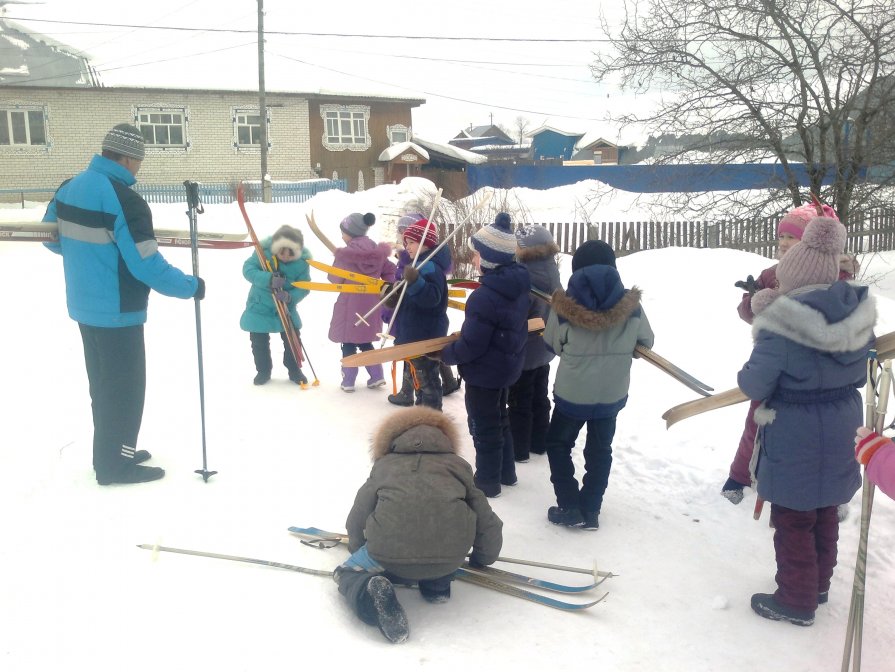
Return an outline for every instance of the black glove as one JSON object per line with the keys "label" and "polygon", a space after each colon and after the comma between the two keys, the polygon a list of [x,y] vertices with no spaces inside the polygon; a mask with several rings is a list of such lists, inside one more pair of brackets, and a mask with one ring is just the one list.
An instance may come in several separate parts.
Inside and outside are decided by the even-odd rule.
{"label": "black glove", "polygon": [[482,563],[475,553],[470,555],[468,562],[469,566],[473,568],[482,568],[486,566],[484,563]]}
{"label": "black glove", "polygon": [[403,270],[403,278],[408,286],[414,284],[418,278],[420,274],[418,269],[412,266],[408,265]]}
{"label": "black glove", "polygon": [[196,276],[197,280],[197,288],[193,298],[200,300],[204,299],[205,295],[206,288],[204,280],[200,277]]}
{"label": "black glove", "polygon": [[274,273],[271,279],[270,284],[270,289],[273,291],[281,290],[286,283],[286,279],[282,275],[278,273]]}
{"label": "black glove", "polygon": [[761,288],[757,282],[752,275],[749,275],[745,281],[738,281],[735,283],[735,287],[738,287],[751,294],[753,294]]}
{"label": "black glove", "polygon": [[[394,292],[385,300],[383,305],[387,308],[394,309],[397,304],[400,292]],[[379,293],[381,298],[385,297],[393,290],[393,283],[384,282]]]}

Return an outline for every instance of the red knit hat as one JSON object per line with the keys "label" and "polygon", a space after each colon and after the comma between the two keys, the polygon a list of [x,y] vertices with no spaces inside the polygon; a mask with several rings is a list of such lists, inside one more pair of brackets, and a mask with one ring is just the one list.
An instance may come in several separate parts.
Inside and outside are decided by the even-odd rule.
{"label": "red knit hat", "polygon": [[413,223],[404,231],[403,235],[404,239],[410,239],[422,244],[429,249],[434,249],[438,244],[438,236],[435,224],[430,224],[427,219],[422,219]]}

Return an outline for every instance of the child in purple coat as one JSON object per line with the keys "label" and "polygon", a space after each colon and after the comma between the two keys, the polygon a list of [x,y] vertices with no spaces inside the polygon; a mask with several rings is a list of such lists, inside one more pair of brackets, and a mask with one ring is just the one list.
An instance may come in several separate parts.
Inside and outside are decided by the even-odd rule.
{"label": "child in purple coat", "polygon": [[866,379],[866,357],[873,340],[876,310],[867,288],[838,280],[840,256],[846,242],[846,227],[831,217],[817,217],[808,222],[801,240],[786,253],[777,266],[778,289],[763,289],[752,300],[754,347],[750,358],[738,375],[738,385],[750,399],[762,401],[754,415],[758,425],[756,478],[758,495],[770,504],[777,568],[777,589],[773,594],[757,593],[750,599],[753,611],[765,618],[806,626],[813,624],[817,605],[826,602],[837,557],[838,528],[837,505],[849,502],[862,483],[851,439],[863,416],[860,390]]}
{"label": "child in purple coat", "polygon": [[[353,213],[344,218],[340,225],[343,240],[347,246],[335,250],[335,267],[391,282],[395,281],[395,264],[390,261],[391,247],[386,243],[376,243],[367,236],[368,229],[376,222],[373,213]],[[379,301],[377,294],[340,293],[334,307],[328,336],[331,341],[341,344],[342,358],[360,351],[373,350],[372,343],[383,329],[379,313],[375,312],[366,319],[367,324],[357,325],[358,315],[365,316]],[[365,367],[369,376],[367,387],[372,389],[386,385],[381,364]],[[341,389],[346,392],[354,392],[358,367],[342,367],[342,378]],[[345,278],[329,275],[328,279],[334,283],[346,283]]]}

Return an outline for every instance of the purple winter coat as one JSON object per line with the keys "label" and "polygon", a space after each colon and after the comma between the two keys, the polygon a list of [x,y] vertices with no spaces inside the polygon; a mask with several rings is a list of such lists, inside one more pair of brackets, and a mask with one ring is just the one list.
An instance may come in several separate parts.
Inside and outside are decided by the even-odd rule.
{"label": "purple winter coat", "polygon": [[[355,326],[359,315],[364,316],[379,300],[378,294],[364,294],[340,293],[334,307],[328,337],[332,341],[338,343],[370,343],[377,339],[377,334],[383,330],[378,311],[367,318],[368,325],[362,324]],[[366,235],[350,239],[346,246],[336,249],[333,266],[390,282],[395,282],[395,265],[389,259],[392,252],[390,245],[386,243],[376,243]],[[351,281],[329,274],[328,279],[334,283],[350,283]]]}
{"label": "purple winter coat", "polygon": [[856,427],[862,425],[862,402],[858,389],[865,381],[867,351],[872,344],[876,310],[866,288],[841,281],[830,286],[818,285],[800,289],[778,297],[769,304],[765,300],[753,302],[753,306],[763,306],[753,321],[754,347],[750,358],[738,375],[738,385],[750,399],[765,401],[754,413],[759,427],[758,495],[767,501],[798,511],[807,511],[848,502],[862,483],[854,455],[853,437]]}

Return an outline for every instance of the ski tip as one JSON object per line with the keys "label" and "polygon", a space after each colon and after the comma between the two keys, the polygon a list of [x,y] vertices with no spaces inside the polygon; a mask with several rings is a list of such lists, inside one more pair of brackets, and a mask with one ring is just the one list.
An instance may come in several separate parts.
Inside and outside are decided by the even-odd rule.
{"label": "ski tip", "polygon": [[315,379],[313,383],[312,384],[313,387],[318,387],[320,386],[320,382],[319,379]]}

